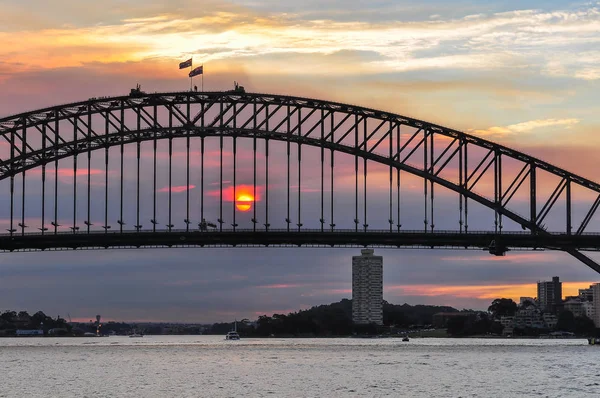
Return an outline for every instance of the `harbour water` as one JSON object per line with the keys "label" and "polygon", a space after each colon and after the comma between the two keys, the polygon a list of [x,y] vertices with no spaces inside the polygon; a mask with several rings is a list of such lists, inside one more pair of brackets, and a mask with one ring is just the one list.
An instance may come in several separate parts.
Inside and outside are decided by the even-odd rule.
{"label": "harbour water", "polygon": [[243,339],[239,341],[225,341],[223,336],[146,336],[136,339],[124,337],[86,338],[0,338],[0,397],[359,397],[587,397],[600,396],[600,347],[589,346],[585,339],[559,340],[525,339],[454,339],[415,338],[403,343],[400,338],[374,339]]}

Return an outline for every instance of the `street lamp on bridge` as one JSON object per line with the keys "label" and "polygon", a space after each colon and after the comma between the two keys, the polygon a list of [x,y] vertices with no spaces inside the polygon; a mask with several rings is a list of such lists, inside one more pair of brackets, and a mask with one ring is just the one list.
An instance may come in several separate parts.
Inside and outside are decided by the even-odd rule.
{"label": "street lamp on bridge", "polygon": [[18,225],[21,229],[22,234],[24,234],[25,227],[26,229],[28,226],[22,223],[18,223]]}

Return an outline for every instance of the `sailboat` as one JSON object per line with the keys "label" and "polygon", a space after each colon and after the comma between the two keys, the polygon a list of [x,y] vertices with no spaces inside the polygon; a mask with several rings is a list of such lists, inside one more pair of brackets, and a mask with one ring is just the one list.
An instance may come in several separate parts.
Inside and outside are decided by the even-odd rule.
{"label": "sailboat", "polygon": [[240,340],[240,337],[238,333],[237,332],[237,319],[234,323],[234,330],[230,331],[226,334],[226,340]]}

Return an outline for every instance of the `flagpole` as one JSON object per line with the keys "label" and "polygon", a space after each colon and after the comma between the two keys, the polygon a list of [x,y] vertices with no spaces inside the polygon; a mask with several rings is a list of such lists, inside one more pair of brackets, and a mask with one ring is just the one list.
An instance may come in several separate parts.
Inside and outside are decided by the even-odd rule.
{"label": "flagpole", "polygon": [[[190,91],[194,90],[193,89],[193,76],[190,76]],[[192,58],[192,62],[190,64],[190,75],[193,68],[193,56]]]}

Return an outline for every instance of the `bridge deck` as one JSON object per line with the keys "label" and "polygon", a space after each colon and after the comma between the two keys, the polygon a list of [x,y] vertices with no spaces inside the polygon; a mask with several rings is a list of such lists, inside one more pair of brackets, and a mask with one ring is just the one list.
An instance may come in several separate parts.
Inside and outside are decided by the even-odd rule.
{"label": "bridge deck", "polygon": [[499,234],[491,232],[479,232],[459,233],[450,231],[430,233],[414,231],[391,232],[387,231],[328,231],[312,230],[292,231],[282,230],[260,231],[247,230],[201,231],[171,230],[173,231],[140,231],[78,232],[12,235],[0,235],[0,251],[101,248],[155,247],[195,246],[199,247],[222,246],[267,246],[296,247],[309,246],[338,247],[342,246],[417,247],[440,248],[469,248],[489,250],[493,254],[501,255],[510,249],[559,249],[600,250],[600,234],[571,235],[561,234],[540,235],[520,232],[510,232]]}

